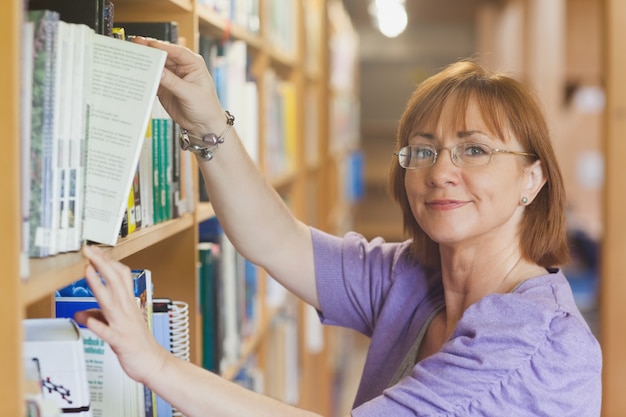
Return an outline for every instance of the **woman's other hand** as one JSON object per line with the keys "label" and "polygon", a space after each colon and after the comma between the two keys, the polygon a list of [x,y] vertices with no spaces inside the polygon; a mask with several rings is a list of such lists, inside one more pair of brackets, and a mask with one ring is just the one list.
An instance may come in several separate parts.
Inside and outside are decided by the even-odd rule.
{"label": "woman's other hand", "polygon": [[145,382],[158,373],[169,357],[169,353],[158,344],[151,333],[134,295],[131,271],[128,267],[116,261],[109,259],[99,248],[92,246],[84,246],[83,253],[90,261],[85,270],[85,277],[92,291],[98,302],[100,308],[76,313],[75,318],[77,322],[86,326],[98,336],[109,344],[117,356],[125,372],[132,378],[140,382]]}

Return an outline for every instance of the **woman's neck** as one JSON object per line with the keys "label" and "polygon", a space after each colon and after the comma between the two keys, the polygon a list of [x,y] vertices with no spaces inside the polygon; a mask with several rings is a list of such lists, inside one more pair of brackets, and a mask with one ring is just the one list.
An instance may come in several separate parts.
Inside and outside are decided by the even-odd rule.
{"label": "woman's neck", "polygon": [[484,297],[491,294],[512,292],[522,283],[528,279],[546,274],[546,269],[534,263],[523,258],[520,253],[513,251],[507,254],[502,252],[495,258],[482,257],[475,253],[468,253],[464,254],[447,252],[443,251],[442,256],[442,279],[445,297],[448,328],[454,328],[466,309]]}

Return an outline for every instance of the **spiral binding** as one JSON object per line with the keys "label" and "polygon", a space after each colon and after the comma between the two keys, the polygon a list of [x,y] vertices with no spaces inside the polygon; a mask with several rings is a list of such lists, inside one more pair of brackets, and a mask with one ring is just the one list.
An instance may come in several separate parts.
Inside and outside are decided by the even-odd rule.
{"label": "spiral binding", "polygon": [[[188,304],[182,301],[173,301],[170,305],[170,317],[171,353],[175,356],[187,361],[190,361],[190,349],[189,326],[189,308]],[[183,414],[174,408],[172,416],[175,417],[183,417]]]}

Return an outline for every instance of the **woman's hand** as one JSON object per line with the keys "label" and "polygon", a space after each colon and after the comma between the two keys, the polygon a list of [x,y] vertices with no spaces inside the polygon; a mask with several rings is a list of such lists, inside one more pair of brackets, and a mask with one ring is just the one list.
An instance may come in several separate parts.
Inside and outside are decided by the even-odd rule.
{"label": "woman's hand", "polygon": [[75,316],[76,321],[86,326],[102,339],[108,343],[116,354],[125,372],[132,378],[140,382],[145,382],[158,373],[170,356],[168,352],[157,343],[150,331],[143,315],[137,304],[133,290],[132,276],[129,268],[119,262],[108,259],[99,248],[92,246],[85,246],[82,253],[91,261],[87,266],[85,272],[86,279],[99,304],[100,310],[91,310],[78,312]]}
{"label": "woman's hand", "polygon": [[226,123],[226,119],[217,95],[214,83],[203,58],[186,47],[143,37],[134,37],[134,42],[163,50],[168,54],[158,93],[159,100],[169,114],[181,127],[187,129],[193,136],[201,136],[208,133],[218,133],[224,130]]}

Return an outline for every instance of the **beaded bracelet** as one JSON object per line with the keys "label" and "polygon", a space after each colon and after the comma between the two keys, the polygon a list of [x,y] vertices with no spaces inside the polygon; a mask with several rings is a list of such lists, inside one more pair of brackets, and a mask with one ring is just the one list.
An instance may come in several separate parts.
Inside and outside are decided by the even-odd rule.
{"label": "beaded bracelet", "polygon": [[[229,111],[225,111],[226,121],[227,124],[224,130],[218,135],[211,133],[206,134],[201,137],[190,135],[187,129],[181,128],[179,135],[179,144],[181,149],[185,151],[189,151],[195,154],[200,158],[208,161],[212,159],[219,144],[224,143],[224,139],[227,134],[234,125],[235,118]],[[197,140],[202,141],[202,145],[195,143],[191,143],[190,137]]]}

